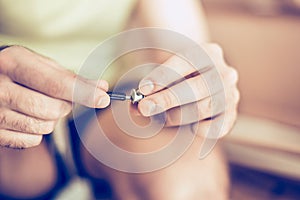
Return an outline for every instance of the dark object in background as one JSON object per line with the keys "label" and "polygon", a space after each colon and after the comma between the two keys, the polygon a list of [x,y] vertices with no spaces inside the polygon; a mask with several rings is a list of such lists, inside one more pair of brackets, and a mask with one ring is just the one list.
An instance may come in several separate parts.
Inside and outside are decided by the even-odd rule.
{"label": "dark object in background", "polygon": [[270,199],[274,200],[285,199],[300,199],[300,182],[287,179],[277,176],[251,169],[242,167],[235,165],[231,165],[230,168],[231,180],[232,184],[231,189],[231,199],[234,200],[241,200],[239,199],[248,200],[252,199],[261,200]]}

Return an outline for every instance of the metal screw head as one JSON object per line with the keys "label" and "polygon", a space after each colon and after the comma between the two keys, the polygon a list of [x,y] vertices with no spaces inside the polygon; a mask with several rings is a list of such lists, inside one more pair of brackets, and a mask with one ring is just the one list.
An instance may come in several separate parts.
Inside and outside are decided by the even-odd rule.
{"label": "metal screw head", "polygon": [[131,102],[134,104],[138,102],[145,97],[144,96],[144,95],[137,90],[136,89],[132,89],[130,96],[131,96]]}

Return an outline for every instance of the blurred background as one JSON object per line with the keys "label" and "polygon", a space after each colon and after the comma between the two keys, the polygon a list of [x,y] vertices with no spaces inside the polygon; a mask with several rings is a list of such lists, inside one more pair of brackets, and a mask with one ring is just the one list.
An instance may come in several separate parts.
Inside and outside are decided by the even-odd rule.
{"label": "blurred background", "polygon": [[[202,1],[207,18],[212,41],[218,43],[223,47],[225,57],[228,63],[237,69],[239,73],[239,87],[241,94],[241,99],[237,123],[229,135],[224,138],[225,151],[230,163],[232,182],[231,199],[235,200],[300,199],[300,0],[198,0]],[[41,53],[55,58],[66,67],[79,65],[78,60],[82,60],[94,45],[94,36],[98,34],[99,30],[95,29],[88,30],[89,35],[78,35],[90,38],[83,47],[76,34],[70,37],[57,40],[57,36],[61,35],[65,36],[64,22],[69,23],[69,21],[60,21],[62,26],[56,27],[51,26],[41,30],[31,29],[48,38],[46,42],[41,40],[33,40],[29,37],[18,40],[12,36],[1,35],[1,41],[12,41],[32,48]],[[89,187],[79,181],[79,185],[69,187],[74,196],[82,200],[80,192],[89,191]],[[125,23],[126,19],[122,19],[119,23],[107,21],[104,25],[109,27],[113,33],[118,25]],[[113,6],[114,12],[121,16],[123,11],[130,10],[118,3],[119,7]],[[14,14],[19,14],[24,5],[17,2],[12,9]],[[14,27],[17,23],[7,20],[7,26]],[[70,18],[78,23],[86,18]],[[24,33],[34,37],[35,35],[25,29]],[[103,38],[108,37],[112,32],[104,32]],[[113,8],[107,9],[103,7],[103,13],[109,12]],[[15,26],[19,29],[25,28],[27,24],[21,21],[24,27]],[[54,31],[48,36],[48,29]],[[36,21],[36,26],[44,21]],[[62,5],[68,4],[64,1],[60,1]],[[90,21],[91,25],[99,21]],[[44,7],[44,1],[39,6]],[[70,31],[78,32],[75,28]],[[97,20],[98,9],[95,15]],[[43,16],[43,12],[37,15]],[[7,8],[2,10],[8,12]],[[79,44],[82,48],[78,49]],[[55,47],[59,46],[59,50]]]}
{"label": "blurred background", "polygon": [[232,194],[234,199],[300,199],[300,103],[300,1],[295,0],[202,0],[208,20],[208,24],[212,41],[219,43],[224,49],[226,61],[239,71],[239,86],[241,94],[241,100],[239,109],[240,113],[236,125],[225,142],[226,152],[231,164],[232,180]]}

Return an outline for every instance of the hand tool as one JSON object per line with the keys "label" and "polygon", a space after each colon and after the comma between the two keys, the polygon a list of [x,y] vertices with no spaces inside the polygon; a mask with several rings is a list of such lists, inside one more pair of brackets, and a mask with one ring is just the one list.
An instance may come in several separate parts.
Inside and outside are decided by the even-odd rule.
{"label": "hand tool", "polygon": [[119,92],[108,92],[108,96],[109,95],[111,100],[117,100],[122,101],[129,100],[134,104],[138,102],[145,97],[145,96],[138,91],[139,90],[133,89],[132,88],[130,95],[126,95],[125,93]]}

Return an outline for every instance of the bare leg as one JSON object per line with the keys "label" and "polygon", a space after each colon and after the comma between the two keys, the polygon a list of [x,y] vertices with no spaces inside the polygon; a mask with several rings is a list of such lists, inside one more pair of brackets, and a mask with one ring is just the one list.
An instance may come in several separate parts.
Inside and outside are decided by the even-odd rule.
{"label": "bare leg", "polygon": [[[154,172],[142,174],[133,174],[120,172],[105,166],[98,161],[82,148],[82,158],[85,166],[89,174],[95,178],[107,178],[110,182],[114,191],[115,199],[148,199],[152,200],[161,199],[167,200],[186,199],[192,200],[207,199],[228,199],[228,194],[229,184],[226,163],[218,147],[206,158],[202,160],[198,160],[198,154],[201,141],[201,138],[198,138],[183,156],[170,166]],[[126,150],[140,152],[146,152],[157,149],[164,144],[172,139],[176,131],[176,128],[164,128],[159,135],[146,141],[141,142],[133,139],[125,135],[116,125],[112,116],[110,109],[107,109],[99,114],[98,119],[90,122],[86,131],[87,141],[90,143],[96,143],[98,133],[95,127],[100,124],[102,128],[113,143]],[[138,123],[145,123],[148,119],[132,114],[133,119]]]}
{"label": "bare leg", "polygon": [[0,148],[0,194],[8,196],[14,198],[20,198],[25,199],[29,198],[38,197],[46,193],[53,188],[54,184],[55,184],[57,175],[55,163],[48,150],[44,141],[39,146],[32,148],[20,150],[4,148]]}

